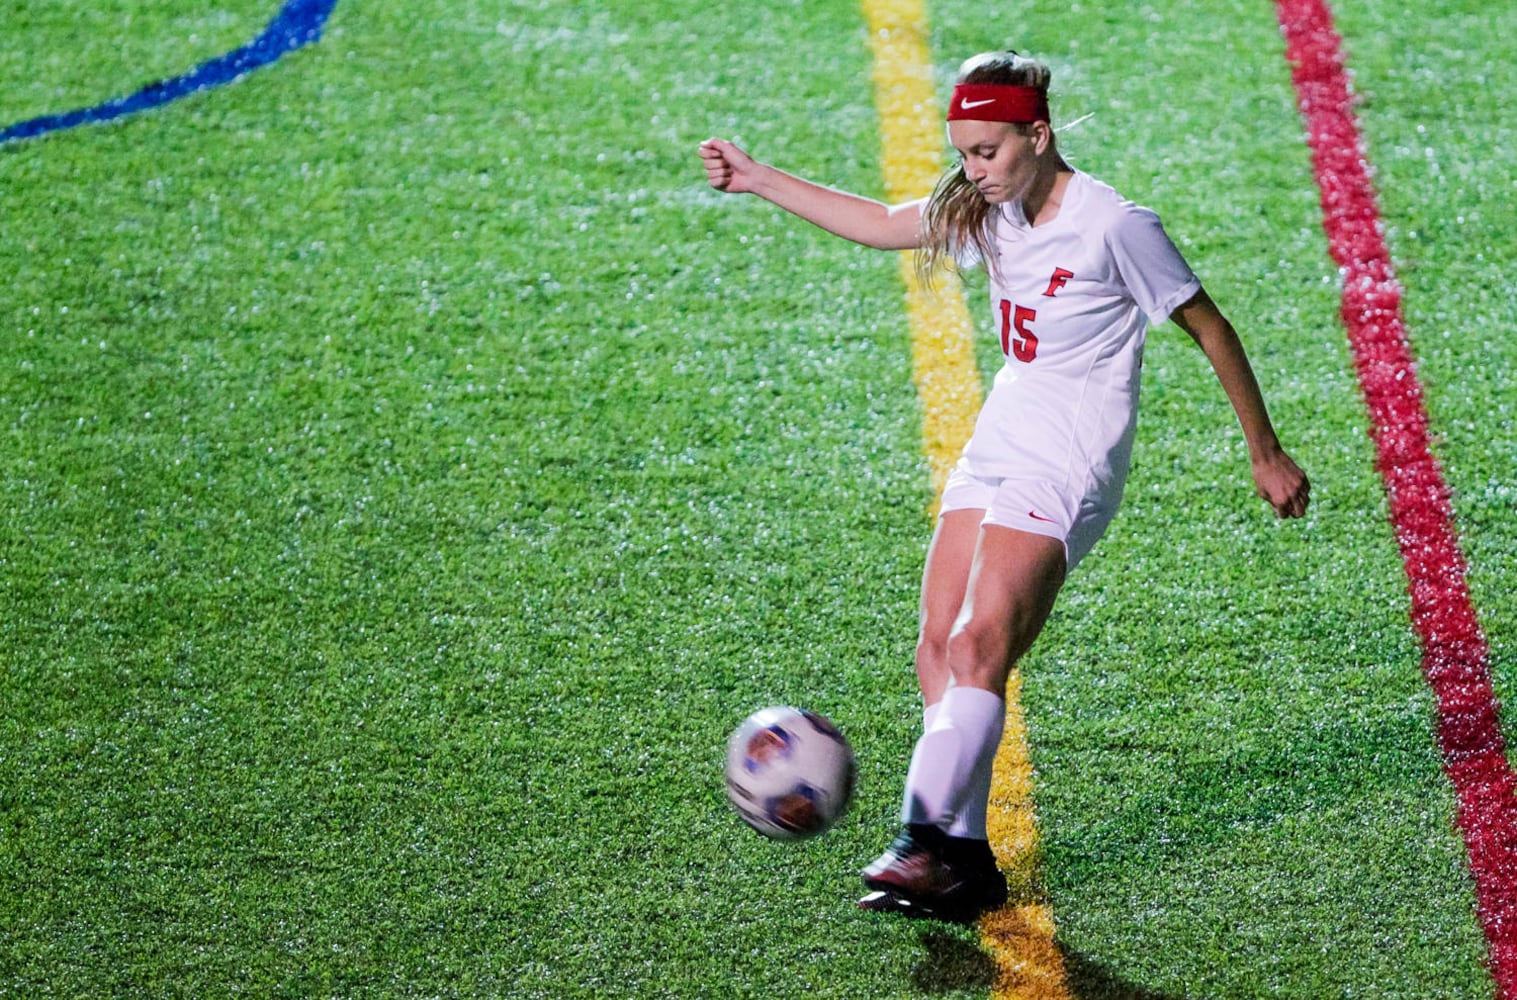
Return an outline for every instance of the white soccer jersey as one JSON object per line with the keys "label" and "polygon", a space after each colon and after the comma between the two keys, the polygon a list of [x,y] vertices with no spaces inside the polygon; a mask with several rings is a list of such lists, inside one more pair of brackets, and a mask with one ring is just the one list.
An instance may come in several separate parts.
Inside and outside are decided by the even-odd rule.
{"label": "white soccer jersey", "polygon": [[980,478],[1034,480],[1049,484],[1080,505],[1114,506],[1126,477],[1136,419],[1141,356],[1148,325],[1161,323],[1200,289],[1200,283],[1164,231],[1156,213],[1124,199],[1108,186],[1078,171],[1069,181],[1057,218],[1042,226],[1030,227],[1018,203],[1003,205],[996,232],[997,266],[990,269],[991,304],[1006,357],[964,452],[961,468]]}

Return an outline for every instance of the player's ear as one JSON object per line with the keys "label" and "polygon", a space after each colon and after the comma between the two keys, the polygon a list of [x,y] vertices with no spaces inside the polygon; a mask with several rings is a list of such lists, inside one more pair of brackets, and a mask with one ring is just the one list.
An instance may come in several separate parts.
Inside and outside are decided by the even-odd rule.
{"label": "player's ear", "polygon": [[1053,131],[1050,122],[1040,120],[1032,123],[1029,127],[1031,136],[1034,141],[1034,148],[1036,153],[1041,155],[1049,149],[1053,142]]}

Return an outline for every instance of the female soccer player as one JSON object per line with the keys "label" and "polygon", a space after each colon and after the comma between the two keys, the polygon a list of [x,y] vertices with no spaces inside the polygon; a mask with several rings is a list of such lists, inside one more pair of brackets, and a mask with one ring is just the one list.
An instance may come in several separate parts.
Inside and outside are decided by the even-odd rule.
{"label": "female soccer player", "polygon": [[947,116],[949,141],[960,157],[929,197],[894,206],[824,187],[755,160],[727,140],[709,138],[699,148],[710,185],[723,192],[750,192],[832,233],[862,245],[889,250],[921,249],[924,271],[946,261],[987,267],[992,309],[1005,357],[959,462],[945,486],[923,577],[916,662],[926,721],[907,773],[900,835],[864,872],[864,909],[967,919],[1005,902],[1008,889],[989,846],[986,825],[993,759],[1003,733],[1007,675],[1039,634],[1068,573],[1099,539],[1118,507],[1126,478],[1136,419],[1141,353],[1147,329],[1171,317],[1203,349],[1236,413],[1248,446],[1257,493],[1282,517],[1301,517],[1308,506],[1308,479],[1281,446],[1240,339],[1167,236],[1157,216],[1068,164],[1058,151],[1048,109],[1049,68],[1014,52],[975,55],[961,66]]}

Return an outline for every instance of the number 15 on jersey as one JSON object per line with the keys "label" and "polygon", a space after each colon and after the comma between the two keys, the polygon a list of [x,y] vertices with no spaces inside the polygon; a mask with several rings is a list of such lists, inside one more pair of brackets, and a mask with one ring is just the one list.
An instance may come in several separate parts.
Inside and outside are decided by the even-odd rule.
{"label": "number 15 on jersey", "polygon": [[1037,315],[1034,309],[1015,304],[1003,298],[1000,302],[1001,323],[1000,336],[1003,353],[1025,363],[1030,363],[1035,359],[1039,341],[1031,326]]}

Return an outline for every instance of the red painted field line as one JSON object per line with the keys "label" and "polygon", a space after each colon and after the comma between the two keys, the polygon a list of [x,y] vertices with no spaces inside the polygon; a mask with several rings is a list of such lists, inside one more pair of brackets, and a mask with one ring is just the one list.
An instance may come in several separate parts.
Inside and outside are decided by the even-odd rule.
{"label": "red painted field line", "polygon": [[1370,418],[1379,469],[1390,499],[1390,513],[1409,583],[1412,620],[1422,644],[1422,669],[1437,702],[1437,733],[1444,769],[1457,795],[1457,823],[1463,835],[1475,884],[1477,912],[1489,945],[1491,970],[1500,1000],[1517,1000],[1517,776],[1507,760],[1488,663],[1489,652],[1470,597],[1447,487],[1429,447],[1429,422],[1401,314],[1401,292],[1383,236],[1375,192],[1370,180],[1339,37],[1325,0],[1277,0],[1276,6],[1311,151],[1331,254],[1343,273],[1342,312]]}

